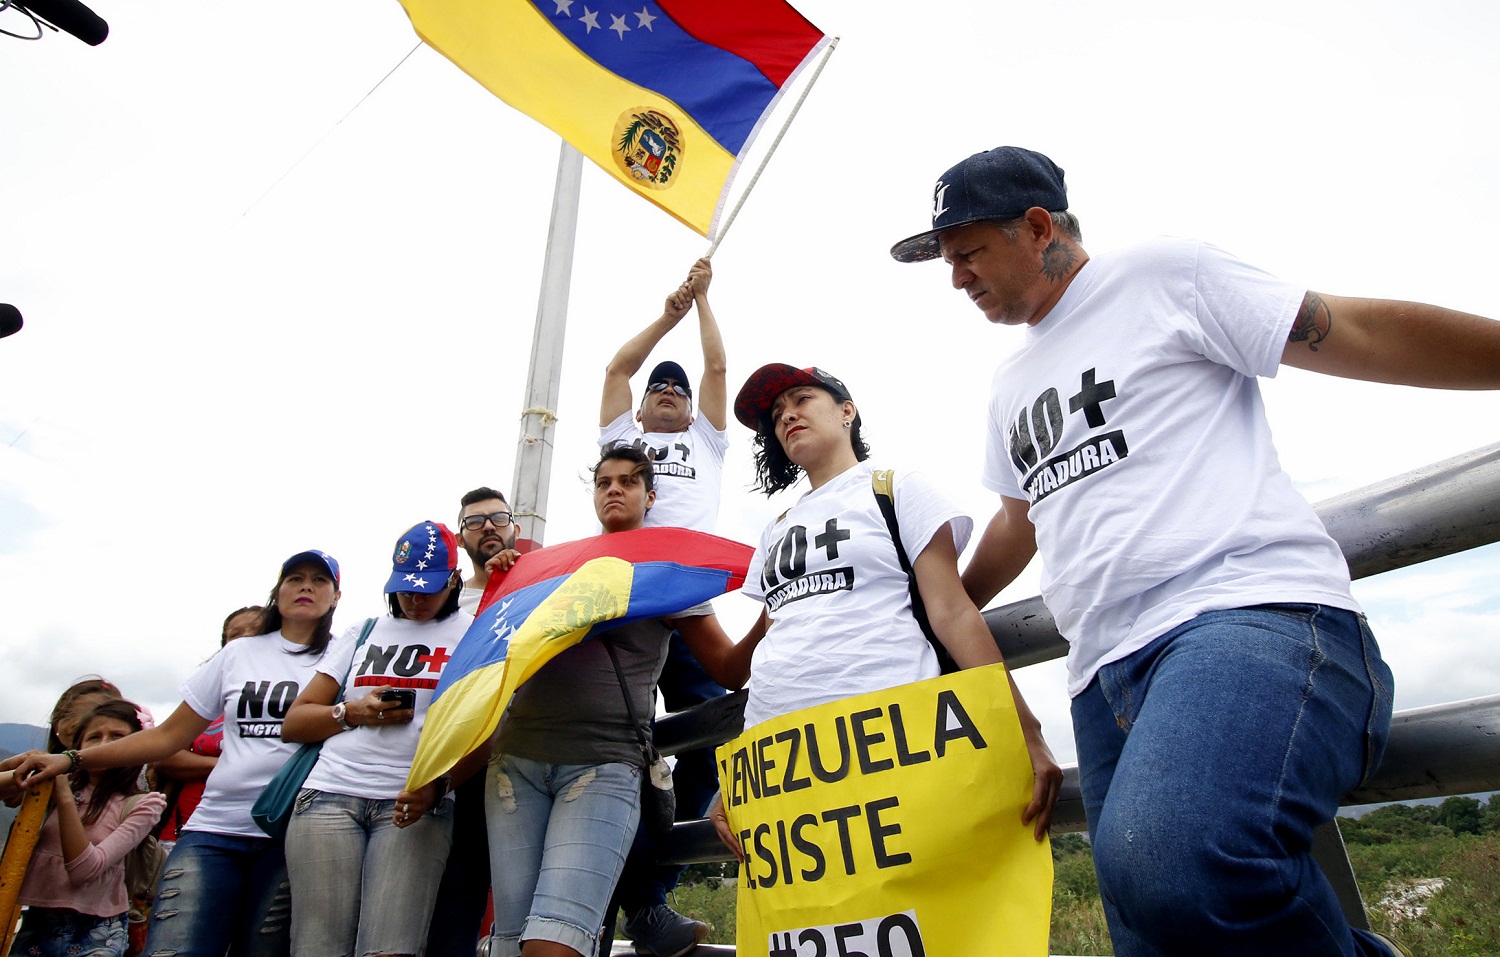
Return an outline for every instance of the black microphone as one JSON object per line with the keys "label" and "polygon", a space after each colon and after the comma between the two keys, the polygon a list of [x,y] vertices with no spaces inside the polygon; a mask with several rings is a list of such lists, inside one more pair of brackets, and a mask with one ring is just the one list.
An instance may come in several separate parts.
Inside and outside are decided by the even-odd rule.
{"label": "black microphone", "polygon": [[8,304],[0,303],[0,338],[14,334],[22,328],[23,323],[21,314],[15,306]]}
{"label": "black microphone", "polygon": [[29,12],[90,45],[97,46],[108,37],[108,24],[78,0],[18,0],[12,4]]}

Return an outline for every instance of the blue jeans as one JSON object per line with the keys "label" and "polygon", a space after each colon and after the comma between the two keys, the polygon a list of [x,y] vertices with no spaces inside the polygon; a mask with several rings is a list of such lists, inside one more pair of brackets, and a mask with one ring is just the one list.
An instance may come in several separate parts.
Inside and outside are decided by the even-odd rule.
{"label": "blue jeans", "polygon": [[361,957],[372,954],[418,954],[422,948],[451,840],[452,802],[440,802],[408,827],[398,828],[392,821],[396,801],[361,798],[304,788],[298,795],[286,835],[287,867],[293,896],[292,935],[294,957]]}
{"label": "blue jeans", "polygon": [[286,957],[290,950],[290,901],[282,842],[268,838],[248,838],[189,831],[181,833],[163,868],[144,951],[144,957],[222,957],[232,945],[237,957]]}
{"label": "blue jeans", "polygon": [[606,908],[638,824],[641,781],[640,769],[621,763],[594,765],[556,765],[502,754],[492,759],[487,774],[486,805],[495,917],[489,957],[518,957],[522,940],[541,939],[563,944],[585,956],[594,953]]}
{"label": "blue jeans", "polygon": [[124,914],[111,917],[99,917],[61,908],[29,907],[23,915],[21,925],[9,952],[16,957],[123,957],[128,943],[127,919]]}
{"label": "blue jeans", "polygon": [[1315,605],[1267,605],[1203,613],[1123,660],[1106,665],[1072,704],[1083,797],[1114,953],[1120,957],[1362,955],[1389,957],[1389,950],[1362,932],[1351,931],[1329,884],[1310,854],[1313,829],[1335,817],[1341,798],[1377,767],[1388,738],[1393,681],[1362,615]]}

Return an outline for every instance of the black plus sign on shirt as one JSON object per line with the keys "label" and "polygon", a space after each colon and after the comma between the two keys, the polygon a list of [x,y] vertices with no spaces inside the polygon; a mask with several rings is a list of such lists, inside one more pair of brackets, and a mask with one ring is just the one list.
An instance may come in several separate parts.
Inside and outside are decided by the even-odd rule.
{"label": "black plus sign on shirt", "polygon": [[825,531],[814,538],[815,547],[825,549],[825,553],[828,560],[834,560],[838,558],[838,543],[851,538],[851,533],[837,528],[837,518],[828,520],[825,526]]}
{"label": "black plus sign on shirt", "polygon": [[1091,427],[1099,427],[1107,422],[1100,406],[1103,402],[1116,397],[1116,391],[1112,379],[1096,385],[1096,369],[1092,368],[1083,373],[1081,392],[1069,398],[1070,413],[1084,409],[1087,424]]}

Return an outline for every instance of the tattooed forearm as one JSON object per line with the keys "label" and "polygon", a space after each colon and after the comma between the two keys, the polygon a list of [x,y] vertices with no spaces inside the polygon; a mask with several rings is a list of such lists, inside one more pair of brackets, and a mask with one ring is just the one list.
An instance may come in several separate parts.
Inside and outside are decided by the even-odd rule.
{"label": "tattooed forearm", "polygon": [[1054,239],[1043,252],[1042,275],[1054,282],[1065,280],[1072,271],[1076,260],[1076,250],[1070,245]]}
{"label": "tattooed forearm", "polygon": [[1318,344],[1327,338],[1331,330],[1331,312],[1323,299],[1315,293],[1309,291],[1303,302],[1288,337],[1288,343],[1307,342],[1311,351],[1318,351]]}

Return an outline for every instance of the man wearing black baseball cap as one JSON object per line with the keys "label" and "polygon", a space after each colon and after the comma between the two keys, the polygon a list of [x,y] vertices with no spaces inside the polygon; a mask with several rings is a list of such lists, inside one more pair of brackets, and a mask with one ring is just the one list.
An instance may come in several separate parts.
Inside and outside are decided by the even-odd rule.
{"label": "man wearing black baseball cap", "polygon": [[[606,369],[601,407],[599,444],[602,450],[623,444],[640,447],[652,458],[656,498],[645,519],[648,527],[684,527],[711,533],[715,531],[727,434],[727,366],[722,338],[707,296],[713,273],[707,258],[698,260],[681,286],[667,297],[662,315],[621,347]],[[624,930],[640,955],[671,957],[688,951],[707,937],[708,925],[676,913],[665,901],[683,869],[653,865],[655,850],[641,836],[628,859],[617,889],[616,902],[625,915]],[[695,305],[698,313],[704,372],[697,396],[699,414],[694,416],[694,390],[682,366],[671,360],[659,362],[651,371],[637,409],[629,382],[659,342]],[[678,711],[727,693],[707,675],[674,632],[658,686],[668,711]],[[717,787],[712,751],[705,749],[678,755],[673,779],[679,819],[703,817]]]}
{"label": "man wearing black baseball cap", "polygon": [[1091,259],[1069,207],[1062,169],[1039,152],[1006,146],[969,157],[944,173],[935,186],[930,228],[894,245],[892,257],[909,263],[942,256],[958,289],[993,323],[1022,326],[1023,346],[997,369],[989,403],[984,483],[1002,499],[962,577],[968,593],[982,608],[1040,552],[1044,563],[1043,596],[1069,646],[1068,671],[1082,792],[1116,955],[1317,953],[1385,957],[1401,949],[1386,937],[1349,927],[1331,887],[1310,854],[1314,829],[1332,820],[1341,798],[1377,765],[1389,731],[1392,678],[1350,592],[1348,567],[1338,547],[1278,464],[1258,385],[1283,363],[1332,375],[1437,388],[1500,389],[1500,323],[1431,306],[1320,295],[1277,279],[1205,243],[1165,239]]}
{"label": "man wearing black baseball cap", "polygon": [[[727,445],[727,390],[725,353],[722,338],[707,297],[713,271],[707,258],[696,262],[683,284],[667,297],[662,315],[621,347],[606,368],[601,405],[599,446],[603,449],[627,443],[641,447],[653,457],[658,500],[648,516],[648,525],[684,527],[712,533],[716,526],[723,456]],[[665,335],[697,304],[704,369],[697,397],[699,415],[694,415],[694,390],[682,366],[671,360],[659,362],[651,371],[637,408],[630,381]]]}

